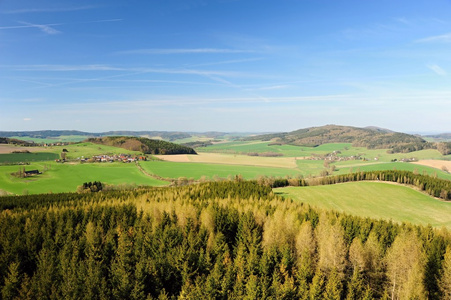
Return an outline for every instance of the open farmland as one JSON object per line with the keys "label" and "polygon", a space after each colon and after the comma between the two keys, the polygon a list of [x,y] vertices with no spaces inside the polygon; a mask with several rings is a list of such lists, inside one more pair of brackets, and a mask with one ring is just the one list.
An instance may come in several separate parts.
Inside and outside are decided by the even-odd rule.
{"label": "open farmland", "polygon": [[300,174],[299,170],[295,169],[268,167],[240,165],[232,165],[197,163],[186,162],[182,163],[163,161],[149,161],[145,162],[140,162],[140,165],[149,173],[165,178],[177,178],[181,177],[192,178],[196,180],[200,179],[203,177],[210,178],[218,177],[223,178],[227,178],[230,176],[241,175],[246,179],[254,179],[260,176],[266,175],[267,176],[284,177],[288,175],[291,176],[296,176]]}
{"label": "open farmland", "polygon": [[449,173],[451,170],[451,161],[439,160],[420,160],[422,161],[415,162],[413,163],[419,165],[433,167],[431,168],[436,168],[441,170],[446,169]]}
{"label": "open farmland", "polygon": [[26,170],[38,169],[41,171],[48,169],[43,174],[26,178],[16,178],[10,174],[18,171],[20,166],[4,166],[0,167],[0,189],[11,193],[18,194],[28,193],[33,194],[53,192],[53,193],[66,192],[74,192],[76,188],[85,182],[94,181],[101,181],[102,183],[118,185],[125,184],[157,186],[166,185],[169,183],[145,175],[137,168],[135,164],[113,163],[79,164],[58,164],[51,162],[47,163],[37,163],[26,166]]}
{"label": "open farmland", "polygon": [[430,167],[412,163],[396,162],[391,162],[387,163],[381,162],[380,163],[376,162],[356,162],[348,161],[350,162],[336,163],[337,170],[333,174],[343,174],[355,172],[360,171],[370,171],[393,170],[403,170],[421,174],[428,175],[433,177],[437,176],[439,178],[451,180],[451,174],[447,173],[442,170]]}
{"label": "open farmland", "polygon": [[265,167],[290,168],[297,168],[296,159],[291,157],[261,157],[257,156],[237,155],[214,153],[200,153],[197,155],[189,155],[185,154],[181,155],[173,155],[169,156],[161,155],[156,155],[157,158],[167,161],[178,162],[213,163],[221,164],[238,165],[260,166]]}
{"label": "open farmland", "polygon": [[49,161],[54,160],[59,158],[59,155],[54,153],[41,152],[38,152],[34,153],[16,153],[0,154],[0,164],[12,163],[27,162]]}
{"label": "open farmland", "polygon": [[451,202],[440,201],[413,189],[409,187],[393,184],[378,182],[352,182],[352,183],[307,187],[288,187],[275,189],[276,193],[280,193],[285,197],[290,198],[322,209],[333,210],[363,217],[369,217],[378,219],[391,220],[395,222],[410,222],[414,224],[428,225],[429,224],[435,227],[439,227],[443,226],[451,228]]}
{"label": "open farmland", "polygon": [[315,147],[304,147],[289,145],[270,145],[270,142],[266,141],[235,141],[233,142],[229,142],[219,143],[205,147],[196,148],[196,151],[201,152],[227,153],[231,154],[264,153],[271,152],[281,154],[284,156],[293,157],[307,157],[315,153],[319,155],[338,150],[344,150],[352,145],[347,143],[330,144],[326,144]]}
{"label": "open farmland", "polygon": [[41,147],[27,147],[14,145],[8,144],[0,144],[0,154],[7,154],[11,153],[15,151],[24,151],[37,152],[41,152],[45,151],[45,148]]}
{"label": "open farmland", "polygon": [[121,148],[111,146],[95,144],[91,143],[79,143],[63,146],[59,146],[49,147],[47,150],[56,153],[61,153],[63,149],[68,150],[67,155],[67,159],[76,159],[83,156],[83,157],[87,158],[91,157],[95,155],[108,154],[134,154],[138,155],[142,152],[132,151]]}

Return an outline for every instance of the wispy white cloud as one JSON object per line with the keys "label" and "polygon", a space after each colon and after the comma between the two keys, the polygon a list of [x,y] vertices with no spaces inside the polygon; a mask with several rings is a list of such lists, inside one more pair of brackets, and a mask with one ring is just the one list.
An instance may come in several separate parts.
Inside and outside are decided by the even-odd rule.
{"label": "wispy white cloud", "polygon": [[37,28],[41,30],[43,32],[52,35],[62,33],[51,26],[59,25],[61,24],[34,24],[26,22],[18,22],[24,24],[25,26]]}
{"label": "wispy white cloud", "polygon": [[221,61],[213,62],[209,62],[198,64],[190,64],[191,67],[206,66],[218,65],[229,64],[243,63],[250,62],[259,61],[264,59],[260,57],[256,57],[254,58],[243,59],[231,60]]}
{"label": "wispy white cloud", "polygon": [[[209,70],[205,70],[185,68],[176,68],[172,69],[168,68],[150,68],[140,67],[136,68],[118,67],[107,65],[93,64],[91,65],[28,65],[0,66],[1,67],[12,69],[18,71],[27,71],[60,72],[83,71],[114,71],[133,72],[127,75],[129,75],[144,73],[179,74],[206,76],[242,77],[247,76],[255,77],[255,74],[251,74],[243,72]],[[125,75],[119,75],[122,76],[127,76]]]}
{"label": "wispy white cloud", "polygon": [[4,26],[0,27],[0,30],[15,29],[27,28],[31,28],[36,27],[34,28],[39,28],[40,25],[42,29],[44,27],[51,28],[50,31],[55,30],[52,26],[57,26],[62,25],[61,23],[47,24],[33,24],[25,22],[18,22],[26,25],[10,26]]}
{"label": "wispy white cloud", "polygon": [[33,119],[29,118],[23,118],[24,121],[31,121]]}
{"label": "wispy white cloud", "polygon": [[2,26],[1,25],[0,30],[18,29],[29,28],[37,28],[44,32],[44,33],[51,34],[57,34],[62,32],[57,30],[53,26],[59,26],[71,24],[89,24],[94,23],[115,22],[122,21],[122,19],[106,19],[104,20],[98,20],[82,22],[64,23],[41,24],[35,24],[27,22],[19,21],[18,23],[22,24],[24,25],[8,26]]}
{"label": "wispy white cloud", "polygon": [[122,68],[114,67],[106,65],[92,64],[94,65],[22,65],[12,66],[12,69],[20,71],[120,71],[125,70]]}
{"label": "wispy white cloud", "polygon": [[447,74],[447,72],[439,66],[435,64],[428,64],[430,65],[426,65],[426,67],[433,71],[438,75],[442,76],[446,76]]}
{"label": "wispy white cloud", "polygon": [[417,43],[423,43],[438,42],[447,43],[451,42],[451,33],[447,33],[447,34],[432,36],[421,39],[414,41]]}
{"label": "wispy white cloud", "polygon": [[95,6],[79,6],[77,7],[66,7],[46,8],[27,8],[23,9],[9,10],[1,12],[1,14],[16,14],[31,13],[35,13],[56,12],[64,12],[75,11],[86,10],[96,8]]}
{"label": "wispy white cloud", "polygon": [[270,86],[267,86],[255,88],[250,88],[246,90],[253,91],[261,91],[276,90],[280,90],[289,88],[291,86],[285,85],[274,85]]}
{"label": "wispy white cloud", "polygon": [[170,49],[143,49],[127,50],[123,51],[115,52],[115,54],[147,54],[152,55],[159,54],[163,55],[176,54],[192,54],[227,53],[233,54],[234,53],[250,53],[255,52],[250,50],[233,49],[211,48],[174,48]]}

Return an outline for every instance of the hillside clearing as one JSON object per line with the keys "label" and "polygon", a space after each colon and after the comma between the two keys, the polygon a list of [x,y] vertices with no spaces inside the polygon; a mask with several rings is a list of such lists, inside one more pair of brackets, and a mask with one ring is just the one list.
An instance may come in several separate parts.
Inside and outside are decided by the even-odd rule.
{"label": "hillside clearing", "polygon": [[284,197],[291,198],[298,201],[303,202],[322,209],[333,210],[363,217],[367,217],[388,220],[392,220],[399,223],[404,222],[410,222],[414,224],[427,225],[429,224],[435,227],[439,227],[443,226],[451,228],[451,202],[446,202],[435,199],[411,188],[403,186],[379,182],[353,182],[349,183],[322,186],[302,187],[288,187],[275,189],[276,193],[281,193]]}

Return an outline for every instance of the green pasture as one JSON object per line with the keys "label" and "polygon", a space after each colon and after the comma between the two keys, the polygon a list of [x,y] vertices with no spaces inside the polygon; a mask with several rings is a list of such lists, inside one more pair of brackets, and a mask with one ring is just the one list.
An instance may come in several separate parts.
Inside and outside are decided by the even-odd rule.
{"label": "green pasture", "polygon": [[265,141],[236,141],[232,142],[221,143],[205,147],[197,148],[196,151],[203,152],[230,153],[243,153],[258,152],[256,153],[272,152],[279,153],[289,157],[303,157],[310,156],[314,153],[321,154],[325,154],[333,151],[342,149],[351,144],[328,144],[315,147],[302,147],[290,145],[269,145],[269,142]]}
{"label": "green pasture", "polygon": [[37,169],[45,173],[27,178],[18,178],[11,175],[11,173],[16,172],[25,166],[0,166],[0,190],[2,190],[16,194],[22,194],[26,191],[31,194],[46,193],[51,192],[55,193],[64,192],[75,192],[76,188],[85,182],[94,181],[100,181],[104,183],[116,185],[125,184],[130,184],[156,186],[166,185],[168,183],[145,175],[139,170],[135,164],[112,163],[74,164],[59,164],[52,162],[46,163],[35,163],[24,167],[27,170]]}
{"label": "green pasture", "polygon": [[110,154],[135,154],[137,155],[142,153],[137,151],[132,151],[121,148],[116,147],[97,144],[89,143],[76,143],[78,144],[73,144],[62,146],[56,146],[48,147],[47,151],[59,154],[65,149],[68,151],[66,154],[67,159],[75,159],[83,157],[85,158],[89,158],[96,155]]}
{"label": "green pasture", "polygon": [[333,173],[334,175],[351,173],[361,171],[371,171],[394,170],[401,170],[408,171],[431,176],[451,180],[451,174],[438,169],[426,166],[404,162],[393,162],[387,163],[355,161],[348,161],[344,162],[339,162],[333,163],[336,167],[336,171]]}
{"label": "green pasture", "polygon": [[333,143],[325,144],[315,147],[298,146],[288,145],[269,145],[269,141],[236,141],[230,142],[221,143],[205,147],[197,148],[196,151],[201,152],[232,153],[241,153],[258,152],[256,153],[271,152],[279,153],[289,157],[308,157],[314,155],[325,155],[337,151],[341,151],[337,155],[342,157],[359,156],[364,157],[369,160],[374,160],[375,157],[380,161],[386,161],[388,162],[394,159],[400,160],[404,158],[410,158],[414,157],[418,159],[442,159],[446,158],[437,151],[432,149],[417,151],[409,153],[395,153],[393,154],[387,153],[387,149],[369,149],[362,147],[353,147],[351,143]]}
{"label": "green pasture", "polygon": [[425,225],[429,224],[435,227],[439,227],[443,226],[451,228],[451,202],[440,201],[409,187],[398,185],[379,182],[352,182],[352,183],[307,187],[288,187],[275,189],[275,191],[285,197],[311,205],[315,207],[327,210],[333,210],[363,217],[368,217],[377,219],[392,220],[399,223],[404,222]]}
{"label": "green pasture", "polygon": [[254,179],[262,175],[278,177],[295,176],[300,174],[299,170],[293,169],[268,167],[220,164],[192,163],[185,162],[181,163],[162,161],[146,161],[139,164],[148,172],[165,178],[177,178],[181,177],[192,178],[196,180],[201,178],[203,176],[210,178],[217,177],[224,178],[241,174],[246,179]]}
{"label": "green pasture", "polygon": [[0,164],[5,163],[13,163],[24,162],[24,163],[28,162],[49,161],[54,160],[59,158],[59,155],[54,153],[38,152],[34,153],[16,153],[0,154]]}

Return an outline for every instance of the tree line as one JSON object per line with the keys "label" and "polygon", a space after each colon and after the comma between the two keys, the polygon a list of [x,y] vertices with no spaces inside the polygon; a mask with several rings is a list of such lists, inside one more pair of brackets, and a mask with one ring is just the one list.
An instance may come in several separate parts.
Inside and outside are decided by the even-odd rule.
{"label": "tree line", "polygon": [[226,181],[167,188],[155,188],[83,194],[77,193],[10,197],[1,198],[1,203],[10,201],[10,205],[3,205],[0,215],[0,286],[2,299],[287,299],[442,299],[451,297],[451,236],[449,231],[358,217],[313,209],[307,205],[276,196],[270,187],[249,181]]}
{"label": "tree line", "polygon": [[349,182],[364,181],[383,181],[392,182],[414,186],[420,190],[425,192],[431,196],[445,200],[451,200],[451,181],[426,175],[418,174],[409,171],[397,170],[385,170],[381,171],[368,171],[322,177],[310,178],[273,178],[263,177],[258,180],[262,184],[268,185],[274,188],[288,186],[306,186],[325,185]]}

